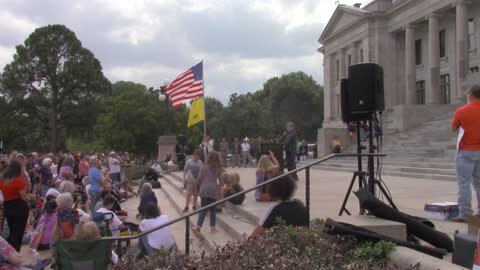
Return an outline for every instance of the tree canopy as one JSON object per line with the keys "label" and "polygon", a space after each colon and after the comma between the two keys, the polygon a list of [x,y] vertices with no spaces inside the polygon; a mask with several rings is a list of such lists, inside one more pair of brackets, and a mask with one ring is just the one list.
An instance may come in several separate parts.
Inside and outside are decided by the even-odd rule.
{"label": "tree canopy", "polygon": [[[0,139],[9,150],[16,149],[30,151],[86,151],[90,152],[116,150],[148,155],[156,153],[158,136],[167,135],[185,135],[192,140],[194,144],[199,144],[203,135],[203,125],[199,124],[187,129],[188,110],[186,106],[176,109],[158,99],[158,89],[131,81],[118,81],[112,85],[103,74],[102,67],[91,51],[83,47],[73,31],[62,25],[49,25],[37,29],[25,40],[24,44],[17,46],[12,62],[5,67],[0,77],[0,113],[3,117],[0,123]],[[271,78],[264,83],[261,90],[243,94],[233,93],[226,104],[213,97],[206,97],[205,102],[207,125],[207,133],[219,141],[223,137],[229,138],[257,137],[272,138],[281,136],[286,123],[290,121],[296,123],[299,134],[308,140],[314,140],[323,120],[323,88],[316,83],[311,76],[299,71]]]}
{"label": "tree canopy", "polygon": [[236,137],[264,137],[271,138],[281,136],[286,123],[290,121],[295,123],[301,136],[309,140],[316,140],[317,128],[320,128],[323,120],[323,88],[316,83],[313,78],[302,72],[294,72],[267,80],[262,89],[252,93],[231,95],[227,106],[223,108],[217,105],[219,101],[211,98],[206,100],[207,122],[209,133],[216,138],[225,137],[231,138]]}
{"label": "tree canopy", "polygon": [[97,105],[104,94],[110,92],[111,84],[103,74],[101,64],[89,50],[83,47],[74,32],[62,25],[49,25],[37,29],[26,39],[23,45],[18,45],[12,62],[5,66],[1,81],[2,94],[14,107],[20,113],[36,121],[34,129],[41,133],[49,133],[48,142],[50,151],[56,151],[63,147],[66,137],[72,132],[90,128],[95,124],[86,112],[92,112],[98,109]]}

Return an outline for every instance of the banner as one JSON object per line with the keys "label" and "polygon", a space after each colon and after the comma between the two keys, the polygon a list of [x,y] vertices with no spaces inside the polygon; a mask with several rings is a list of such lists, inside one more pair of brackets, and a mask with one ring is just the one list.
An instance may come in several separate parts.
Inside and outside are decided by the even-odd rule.
{"label": "banner", "polygon": [[204,121],[205,117],[204,112],[204,98],[199,98],[195,100],[194,100],[191,105],[190,110],[187,127],[190,127],[202,121]]}

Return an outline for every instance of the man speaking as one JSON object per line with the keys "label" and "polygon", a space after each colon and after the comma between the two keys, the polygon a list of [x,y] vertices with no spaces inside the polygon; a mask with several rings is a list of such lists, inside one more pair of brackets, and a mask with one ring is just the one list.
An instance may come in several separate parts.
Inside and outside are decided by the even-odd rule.
{"label": "man speaking", "polygon": [[452,131],[457,132],[460,127],[465,131],[460,140],[456,160],[456,167],[458,186],[458,204],[460,212],[458,217],[452,220],[460,222],[465,222],[465,215],[473,213],[471,202],[471,191],[470,186],[472,183],[476,192],[478,205],[480,205],[480,85],[476,85],[469,89],[467,93],[469,104],[461,107],[456,110],[452,124]]}
{"label": "man speaking", "polygon": [[[283,147],[286,154],[286,159],[288,172],[296,169],[296,165],[295,160],[296,155],[297,135],[295,129],[294,123],[292,122],[288,122],[290,123],[287,123],[285,139],[284,140]],[[298,180],[298,177],[295,173],[294,177]]]}

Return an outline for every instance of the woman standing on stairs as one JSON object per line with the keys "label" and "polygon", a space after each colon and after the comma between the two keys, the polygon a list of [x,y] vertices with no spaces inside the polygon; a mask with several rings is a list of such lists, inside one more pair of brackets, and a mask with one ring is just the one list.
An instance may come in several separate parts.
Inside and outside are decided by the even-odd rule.
{"label": "woman standing on stairs", "polygon": [[[219,190],[223,185],[222,181],[220,177],[222,170],[220,156],[218,152],[211,151],[209,154],[205,164],[200,170],[198,177],[199,195],[201,199],[201,207],[204,207],[215,202],[216,202]],[[216,207],[212,207],[209,209],[210,213],[210,224],[212,233],[217,233],[216,224]],[[197,222],[197,225],[192,228],[196,230],[200,231],[207,213],[207,210],[200,212]]]}

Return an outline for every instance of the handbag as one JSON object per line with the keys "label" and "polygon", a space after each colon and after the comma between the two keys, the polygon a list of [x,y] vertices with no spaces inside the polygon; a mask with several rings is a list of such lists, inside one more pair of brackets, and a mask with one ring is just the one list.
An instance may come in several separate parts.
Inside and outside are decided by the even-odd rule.
{"label": "handbag", "polygon": [[45,224],[43,223],[37,226],[36,230],[33,231],[31,235],[29,244],[30,248],[35,249],[37,249],[41,241],[44,229]]}

